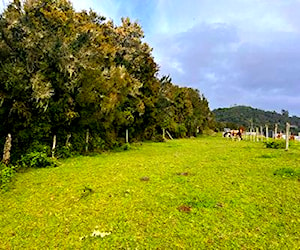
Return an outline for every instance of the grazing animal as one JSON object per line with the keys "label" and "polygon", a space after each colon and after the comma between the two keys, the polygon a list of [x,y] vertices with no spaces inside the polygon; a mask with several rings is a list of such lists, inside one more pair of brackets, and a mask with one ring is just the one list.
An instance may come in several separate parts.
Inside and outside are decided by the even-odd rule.
{"label": "grazing animal", "polygon": [[230,138],[231,136],[231,132],[230,128],[224,128],[223,137]]}
{"label": "grazing animal", "polygon": [[230,131],[231,135],[231,138],[236,139],[243,140],[242,136],[243,132],[243,128],[239,128],[238,130],[232,130]]}
{"label": "grazing animal", "polygon": [[230,138],[231,136],[231,132],[229,130],[228,132],[224,132],[223,135],[223,137]]}

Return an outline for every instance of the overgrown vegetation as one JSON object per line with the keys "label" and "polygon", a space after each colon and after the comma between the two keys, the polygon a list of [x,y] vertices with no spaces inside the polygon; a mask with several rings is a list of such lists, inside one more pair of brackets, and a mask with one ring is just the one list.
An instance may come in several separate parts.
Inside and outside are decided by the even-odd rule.
{"label": "overgrown vegetation", "polygon": [[167,249],[299,249],[300,205],[300,181],[294,174],[300,172],[300,145],[296,142],[290,150],[265,148],[263,143],[259,142],[226,140],[220,137],[207,137],[169,141],[165,143],[155,143],[131,144],[131,150],[92,156],[79,156],[63,160],[59,167],[33,169],[19,175],[14,184],[14,188],[0,194],[0,247],[7,249]]}
{"label": "overgrown vegetation", "polygon": [[5,165],[5,164],[0,163],[0,190],[5,190],[7,191],[9,187],[9,185],[12,181],[13,178],[15,174],[15,170],[14,167]]}
{"label": "overgrown vegetation", "polygon": [[290,177],[295,178],[300,177],[300,171],[297,171],[291,168],[279,168],[281,169],[277,169],[274,171],[274,175],[276,175],[282,177]]}
{"label": "overgrown vegetation", "polygon": [[29,168],[38,168],[55,167],[56,165],[56,164],[55,160],[49,157],[45,151],[36,151],[32,152],[22,156],[18,163],[19,166],[24,169]]}
{"label": "overgrown vegetation", "polygon": [[264,142],[264,143],[266,147],[267,148],[280,149],[284,149],[286,147],[286,143],[285,140],[280,139],[282,140],[270,139],[269,140]]}
{"label": "overgrown vegetation", "polygon": [[87,130],[89,134],[88,151],[101,151],[125,144],[125,132],[127,128],[131,141],[150,140],[161,140],[163,129],[167,129],[175,137],[193,136],[214,126],[214,120],[205,97],[197,90],[174,85],[169,75],[158,79],[158,66],[151,53],[151,47],[143,41],[144,34],[139,24],[123,17],[120,27],[92,11],[76,12],[68,0],[13,0],[3,12],[0,17],[0,145],[4,145],[4,140],[9,132],[12,136],[12,161],[16,161],[22,155],[35,151],[35,145],[50,146],[56,134],[58,156],[67,157],[75,152],[82,153],[86,151]]}

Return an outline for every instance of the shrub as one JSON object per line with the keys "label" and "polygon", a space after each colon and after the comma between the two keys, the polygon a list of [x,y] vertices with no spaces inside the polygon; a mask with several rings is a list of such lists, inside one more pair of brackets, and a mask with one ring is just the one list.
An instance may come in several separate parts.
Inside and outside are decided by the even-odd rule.
{"label": "shrub", "polygon": [[22,168],[36,168],[55,167],[56,165],[56,164],[54,160],[48,157],[47,153],[47,149],[46,147],[41,150],[43,151],[34,151],[26,154],[22,156],[18,163]]}
{"label": "shrub", "polygon": [[71,147],[64,146],[57,149],[57,158],[69,158],[73,156],[75,154],[72,151]]}
{"label": "shrub", "polygon": [[267,148],[280,149],[284,149],[285,147],[285,141],[283,140],[271,140],[264,142],[264,143],[266,147]]}
{"label": "shrub", "polygon": [[165,141],[162,134],[155,134],[151,137],[151,141],[156,142],[164,142]]}
{"label": "shrub", "polygon": [[11,181],[14,176],[15,172],[14,167],[10,167],[5,165],[5,164],[0,163],[0,189],[8,190],[8,185]]}
{"label": "shrub", "polygon": [[178,124],[176,127],[175,131],[176,137],[182,138],[186,136],[187,130],[184,124]]}
{"label": "shrub", "polygon": [[90,148],[94,151],[102,151],[106,148],[105,141],[99,136],[96,135],[92,137],[91,136],[89,144]]}
{"label": "shrub", "polygon": [[298,172],[291,168],[281,168],[276,170],[275,170],[273,174],[281,177],[300,177],[300,173],[298,170]]}
{"label": "shrub", "polygon": [[212,136],[216,135],[216,132],[211,129],[207,128],[203,130],[202,133],[203,135],[207,135]]}

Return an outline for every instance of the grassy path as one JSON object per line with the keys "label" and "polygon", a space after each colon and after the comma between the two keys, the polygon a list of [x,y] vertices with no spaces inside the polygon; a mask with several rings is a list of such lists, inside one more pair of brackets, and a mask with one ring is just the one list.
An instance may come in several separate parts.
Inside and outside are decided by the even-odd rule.
{"label": "grassy path", "polygon": [[[166,143],[145,143],[141,146],[134,147],[129,151],[117,153],[106,153],[98,156],[78,157],[66,160],[57,168],[32,170],[18,175],[14,188],[7,192],[0,193],[0,249],[111,249],[115,248],[128,249],[241,249],[300,249],[300,182],[297,177],[288,177],[274,176],[274,171],[281,168],[290,168],[300,172],[300,145],[295,144],[287,153],[283,150],[265,149],[262,143],[228,141],[217,137],[205,137],[197,139],[170,141]],[[101,237],[100,232],[109,234]]]}

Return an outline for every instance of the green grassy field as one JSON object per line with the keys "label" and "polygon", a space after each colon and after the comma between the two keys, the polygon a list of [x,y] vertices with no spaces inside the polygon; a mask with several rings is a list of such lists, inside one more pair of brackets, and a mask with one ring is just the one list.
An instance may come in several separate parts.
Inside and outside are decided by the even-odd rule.
{"label": "green grassy field", "polygon": [[[117,153],[105,153],[95,156],[77,157],[62,161],[58,168],[34,169],[27,172],[18,174],[13,186],[9,191],[0,193],[0,249],[192,249],[300,249],[300,182],[297,174],[300,170],[300,144],[295,143],[287,152],[281,149],[266,149],[263,144],[246,141],[232,141],[217,137],[205,137],[196,139],[169,141],[165,143],[144,143],[140,145],[132,146],[131,150]],[[296,172],[286,172],[282,168],[287,168]]]}

